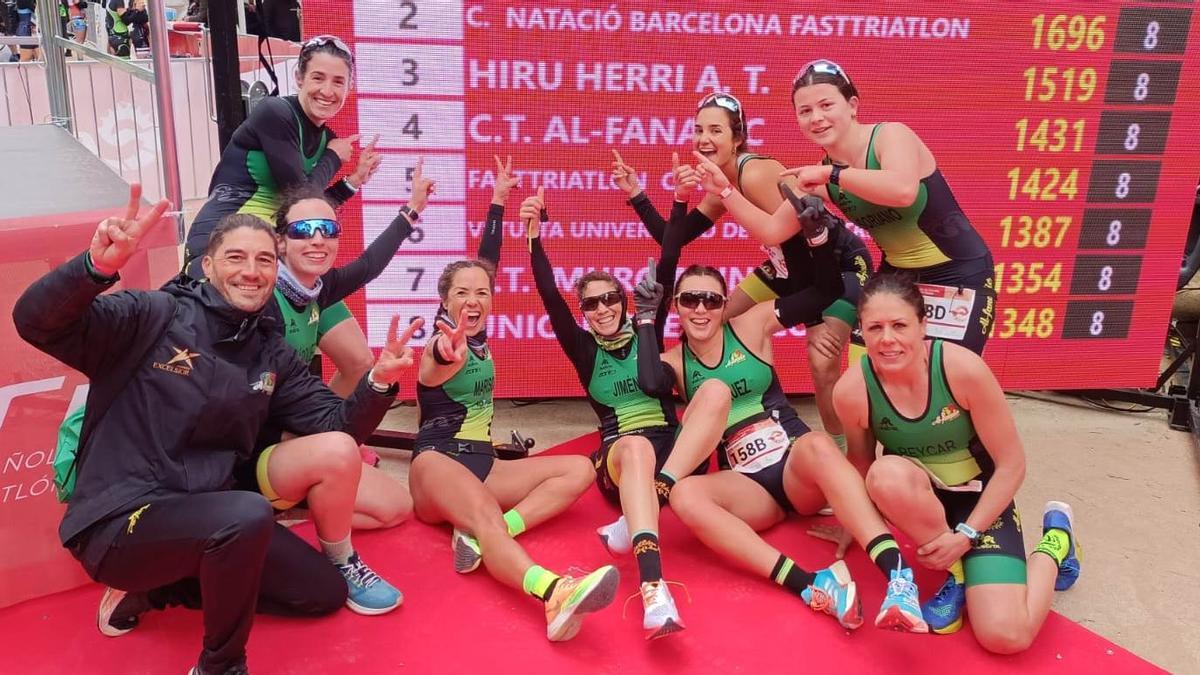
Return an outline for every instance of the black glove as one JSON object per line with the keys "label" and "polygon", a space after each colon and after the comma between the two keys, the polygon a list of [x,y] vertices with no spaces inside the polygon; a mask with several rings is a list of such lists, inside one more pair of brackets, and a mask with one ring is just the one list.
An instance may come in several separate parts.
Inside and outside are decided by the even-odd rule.
{"label": "black glove", "polygon": [[634,287],[635,318],[638,325],[647,322],[654,322],[663,298],[664,286],[656,280],[656,262],[652,259],[648,259],[647,275]]}
{"label": "black glove", "polygon": [[826,210],[823,199],[814,195],[806,195],[802,197],[798,197],[786,182],[780,181],[777,185],[782,196],[791,203],[796,212],[804,234],[810,245],[815,246],[824,243],[828,235],[827,231],[836,225],[837,219]]}

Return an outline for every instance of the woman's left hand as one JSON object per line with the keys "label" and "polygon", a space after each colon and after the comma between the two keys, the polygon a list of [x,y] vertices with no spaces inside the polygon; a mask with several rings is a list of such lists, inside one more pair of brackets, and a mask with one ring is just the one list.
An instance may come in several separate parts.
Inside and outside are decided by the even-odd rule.
{"label": "woman's left hand", "polygon": [[964,535],[951,531],[946,531],[933,540],[917,548],[918,562],[927,568],[939,570],[947,570],[954,563],[962,558],[971,548],[971,541]]}
{"label": "woman's left hand", "polygon": [[371,141],[363,150],[359,156],[355,171],[346,178],[348,182],[357,189],[366,184],[378,169],[382,161],[382,154],[375,149],[380,136],[376,134]]}
{"label": "woman's left hand", "polygon": [[782,172],[780,176],[795,176],[801,189],[810,194],[816,194],[820,188],[828,183],[832,170],[832,165],[812,165],[788,169]]}

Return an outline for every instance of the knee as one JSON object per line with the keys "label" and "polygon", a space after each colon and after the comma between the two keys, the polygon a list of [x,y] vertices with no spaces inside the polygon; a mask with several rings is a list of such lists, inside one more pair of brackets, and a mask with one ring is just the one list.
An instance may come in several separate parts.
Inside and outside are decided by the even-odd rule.
{"label": "knee", "polygon": [[995,654],[1008,655],[1019,653],[1029,648],[1033,639],[1032,633],[1017,626],[973,626],[973,630],[977,640],[984,649]]}
{"label": "knee", "polygon": [[361,473],[362,459],[357,442],[348,434],[341,432],[329,432],[319,436],[321,447],[320,452],[314,453],[319,462],[322,475],[343,477],[352,475],[356,480]]}
{"label": "knee", "polygon": [[912,474],[916,468],[906,459],[894,456],[884,456],[873,462],[866,478],[867,491],[873,502],[894,504],[906,500],[921,487]]}
{"label": "knee", "polygon": [[815,475],[819,472],[839,463],[844,463],[848,461],[829,434],[819,431],[812,431],[800,438],[796,443],[793,449],[793,453],[797,453],[802,461],[798,462],[789,462],[787,468],[789,472],[809,472]]}
{"label": "knee", "polygon": [[577,488],[579,493],[586,491],[596,479],[596,471],[591,461],[588,457],[580,455],[571,457],[570,462],[567,466],[564,472],[564,476],[569,480],[571,484]]}
{"label": "knee", "polygon": [[345,605],[348,593],[348,587],[344,577],[331,565],[326,565],[319,576],[315,575],[306,583],[307,591],[302,599],[295,600],[292,607],[294,611],[303,615],[316,616],[327,615],[336,612]]}
{"label": "knee", "polygon": [[828,381],[831,377],[835,379],[840,375],[840,371],[841,361],[840,354],[835,358],[831,358],[816,348],[814,344],[809,343],[807,347],[807,354],[809,358],[812,373],[816,376],[820,377],[823,381]]}
{"label": "knee", "polygon": [[649,441],[641,437],[629,437],[617,443],[613,450],[616,455],[616,463],[620,467],[622,475],[633,473],[652,475],[656,464],[656,458],[653,447]]}
{"label": "knee", "polygon": [[690,527],[694,526],[698,521],[705,505],[710,501],[707,496],[700,481],[695,477],[686,477],[678,482],[671,490],[669,501],[672,510],[678,518]]}
{"label": "knee", "polygon": [[374,514],[384,528],[389,528],[400,524],[409,518],[413,511],[413,501],[407,489],[401,485],[396,491],[390,494],[386,500],[382,503],[378,513]]}
{"label": "knee", "polygon": [[732,403],[732,392],[724,382],[714,379],[710,379],[701,384],[689,403],[689,408],[697,405],[706,410],[722,410],[727,412]]}

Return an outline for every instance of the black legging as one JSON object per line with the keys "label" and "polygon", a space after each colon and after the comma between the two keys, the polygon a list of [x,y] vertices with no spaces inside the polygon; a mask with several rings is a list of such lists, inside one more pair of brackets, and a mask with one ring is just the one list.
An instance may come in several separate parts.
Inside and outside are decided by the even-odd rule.
{"label": "black legging", "polygon": [[160,609],[173,604],[203,609],[205,634],[199,662],[204,672],[220,672],[243,660],[255,611],[286,615],[316,615],[332,613],[344,604],[348,590],[344,579],[323,554],[273,521],[273,509],[260,494],[242,491],[225,491],[180,496],[152,502],[143,510],[124,513],[93,526],[78,558],[101,561],[89,573],[99,582],[128,592],[145,592],[150,605]]}

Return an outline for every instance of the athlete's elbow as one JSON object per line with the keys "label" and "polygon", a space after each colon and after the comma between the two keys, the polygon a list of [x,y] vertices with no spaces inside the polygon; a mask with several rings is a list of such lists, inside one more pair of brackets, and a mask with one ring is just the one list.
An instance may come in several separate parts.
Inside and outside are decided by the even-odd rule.
{"label": "athlete's elbow", "polygon": [[910,207],[918,200],[920,184],[918,180],[913,182],[909,182],[897,187],[894,197],[894,202],[892,206],[900,208],[906,208]]}

